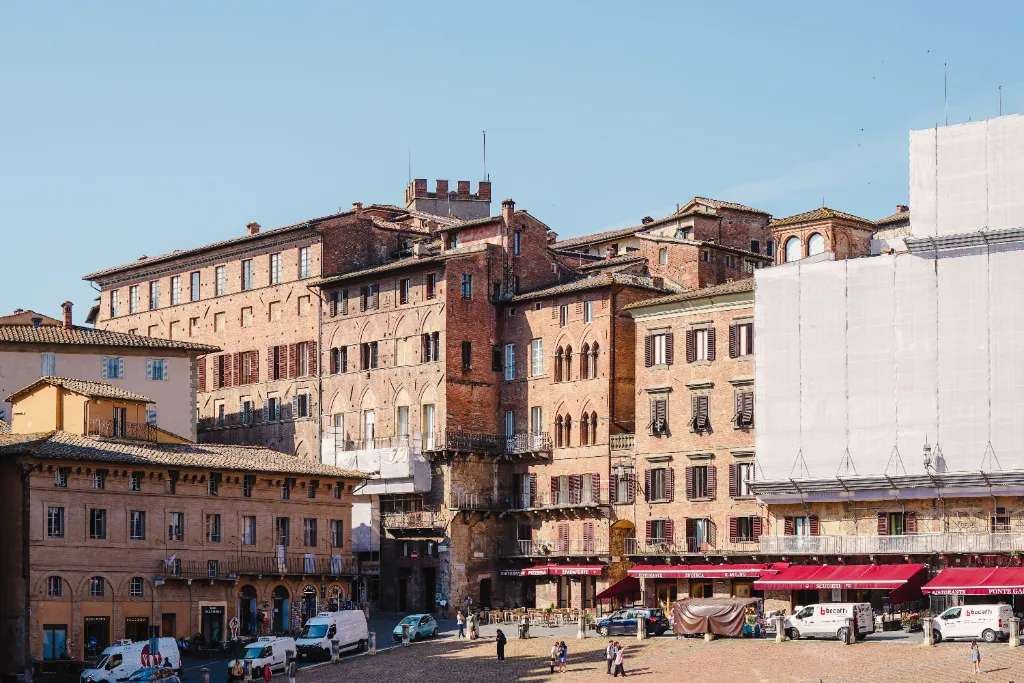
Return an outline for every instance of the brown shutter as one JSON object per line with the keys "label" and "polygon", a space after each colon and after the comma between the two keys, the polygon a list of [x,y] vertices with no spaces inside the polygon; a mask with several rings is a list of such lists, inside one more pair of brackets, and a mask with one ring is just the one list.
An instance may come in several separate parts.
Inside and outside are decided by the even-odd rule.
{"label": "brown shutter", "polygon": [[329,353],[329,374],[338,374],[339,357],[339,353],[338,349],[332,349]]}
{"label": "brown shutter", "polygon": [[685,488],[686,498],[691,501],[694,497],[694,466],[686,466],[685,471]]}
{"label": "brown shutter", "polygon": [[699,398],[697,395],[693,395],[691,399],[691,418],[690,423],[693,431],[697,432],[701,430],[699,415]]}
{"label": "brown shutter", "polygon": [[717,467],[714,465],[707,465],[707,476],[708,494],[711,499],[716,499],[717,495]]}
{"label": "brown shutter", "polygon": [[716,357],[716,330],[713,326],[707,329],[707,359],[710,361],[714,361]]}
{"label": "brown shutter", "polygon": [[310,376],[316,376],[318,372],[317,369],[317,360],[318,356],[317,351],[317,344],[314,340],[307,343],[308,358],[307,363]]}
{"label": "brown shutter", "polygon": [[784,520],[784,535],[789,536],[794,535],[795,531],[795,526],[793,517],[787,515]]}
{"label": "brown shutter", "polygon": [[686,359],[687,363],[693,363],[696,359],[695,330],[691,329],[686,331]]}
{"label": "brown shutter", "polygon": [[274,346],[267,347],[267,374],[268,380],[272,380],[276,379],[273,374],[274,372]]}
{"label": "brown shutter", "polygon": [[647,544],[651,544],[653,539],[653,520],[649,519],[645,521],[645,535]]}
{"label": "brown shutter", "polygon": [[206,392],[207,356],[201,356],[196,359],[197,364],[198,378],[198,392]]}
{"label": "brown shutter", "polygon": [[645,469],[645,475],[644,496],[647,501],[650,501],[652,492],[651,490],[652,486],[652,469]]}
{"label": "brown shutter", "polygon": [[551,499],[550,503],[553,505],[557,504],[557,501],[559,497],[560,487],[560,482],[558,476],[550,476],[550,495]]}
{"label": "brown shutter", "polygon": [[529,504],[531,508],[537,507],[537,476],[534,472],[529,474],[530,488],[530,500]]}
{"label": "brown shutter", "polygon": [[569,525],[565,523],[560,524],[558,529],[559,535],[559,545],[562,552],[569,552]]}
{"label": "brown shutter", "polygon": [[883,512],[879,512],[877,515],[877,532],[879,536],[888,535],[889,531],[888,526],[888,517],[887,513]]}
{"label": "brown shutter", "polygon": [[329,314],[332,317],[336,316],[338,312],[338,299],[339,295],[338,291],[332,291],[330,295]]}
{"label": "brown shutter", "polygon": [[711,548],[717,547],[716,539],[717,535],[717,527],[712,519],[708,519],[708,540],[707,545]]}
{"label": "brown shutter", "polygon": [[752,530],[754,540],[759,540],[763,534],[763,519],[760,517],[753,517]]}
{"label": "brown shutter", "polygon": [[653,367],[653,340],[652,336],[648,335],[644,339],[644,359],[645,367]]}
{"label": "brown shutter", "polygon": [[670,545],[673,541],[674,537],[674,524],[672,519],[668,518],[664,520],[664,533],[665,539]]}
{"label": "brown shutter", "polygon": [[570,480],[572,489],[574,489],[572,493],[572,502],[579,504],[582,502],[583,480],[583,474],[572,475]]}
{"label": "brown shutter", "polygon": [[597,502],[601,502],[600,487],[600,473],[593,473],[590,475],[591,479],[591,485],[593,500]]}
{"label": "brown shutter", "polygon": [[594,526],[593,522],[585,522],[583,528],[584,552],[593,552],[594,546]]}
{"label": "brown shutter", "polygon": [[916,512],[912,511],[905,512],[905,532],[908,534],[917,534],[917,525]]}
{"label": "brown shutter", "polygon": [[627,498],[626,503],[630,504],[634,503],[635,499],[636,489],[636,477],[635,473],[633,473],[628,475],[627,490]]}
{"label": "brown shutter", "polygon": [[729,496],[733,498],[737,497],[739,489],[738,474],[738,465],[734,463],[729,465]]}
{"label": "brown shutter", "polygon": [[730,358],[736,358],[739,354],[739,337],[737,325],[734,324],[729,326],[729,354]]}
{"label": "brown shutter", "polygon": [[665,345],[665,361],[667,365],[672,365],[674,356],[674,334],[670,332],[666,334]]}
{"label": "brown shutter", "polygon": [[738,536],[738,521],[736,517],[729,517],[729,543],[736,543]]}
{"label": "brown shutter", "polygon": [[617,489],[618,483],[618,475],[612,473],[609,478],[609,502],[612,504],[618,504],[618,493]]}
{"label": "brown shutter", "polygon": [[246,380],[242,373],[242,352],[235,352],[233,359],[234,366],[233,373],[233,384],[238,385],[247,383]]}
{"label": "brown shutter", "polygon": [[820,533],[820,523],[818,515],[810,515],[808,519],[809,521],[810,535],[814,536],[818,536]]}
{"label": "brown shutter", "polygon": [[666,500],[670,502],[674,501],[674,492],[675,488],[674,479],[674,467],[667,467],[666,470],[665,488]]}
{"label": "brown shutter", "polygon": [[701,425],[701,429],[706,430],[709,428],[709,396],[698,396],[699,419]]}
{"label": "brown shutter", "polygon": [[298,344],[296,343],[288,346],[288,359],[287,378],[295,378],[298,374]]}

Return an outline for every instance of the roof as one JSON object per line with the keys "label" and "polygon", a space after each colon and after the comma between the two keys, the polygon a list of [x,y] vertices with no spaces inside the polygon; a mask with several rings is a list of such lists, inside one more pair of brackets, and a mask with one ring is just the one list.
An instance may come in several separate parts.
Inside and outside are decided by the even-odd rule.
{"label": "roof", "polygon": [[652,306],[696,300],[704,298],[737,293],[750,292],[754,291],[754,280],[752,277],[733,281],[714,286],[695,289],[640,301],[625,306],[623,310],[633,310]]}
{"label": "roof", "polygon": [[874,225],[874,221],[848,213],[836,210],[826,207],[821,207],[809,211],[774,220],[769,225],[770,228],[780,227],[821,220],[832,219],[842,219],[872,225]]}
{"label": "roof", "polygon": [[219,347],[176,340],[162,339],[79,326],[72,326],[66,329],[62,326],[0,325],[0,343],[25,344],[46,344],[92,346],[123,347],[146,349],[179,350],[202,354],[220,351]]}
{"label": "roof", "polygon": [[664,289],[654,286],[652,278],[635,276],[622,273],[600,273],[600,274],[566,283],[528,292],[522,293],[512,297],[511,301],[515,303],[575,292],[601,288],[614,285],[632,286],[657,291],[664,291]]}
{"label": "roof", "polygon": [[482,225],[501,220],[503,216],[498,215],[483,217],[440,226],[436,231],[441,232],[455,230]]}
{"label": "roof", "polygon": [[649,223],[610,230],[569,238],[556,242],[555,248],[560,249],[568,247],[578,246],[629,236],[653,226]]}
{"label": "roof", "polygon": [[909,222],[910,220],[911,214],[909,210],[905,211],[899,211],[875,221],[876,225],[882,226],[894,223]]}
{"label": "roof", "polygon": [[410,266],[434,264],[445,260],[445,255],[439,254],[425,256],[410,256],[379,265],[317,279],[312,282],[312,286],[322,287],[346,281],[354,280],[373,275],[399,270]]}
{"label": "roof", "polygon": [[61,325],[62,321],[30,309],[19,309],[7,315],[0,316],[0,325],[13,324],[32,324],[32,318],[39,318],[42,325]]}
{"label": "roof", "polygon": [[36,434],[0,435],[0,455],[13,455],[24,454],[43,459],[100,462],[129,465],[198,468],[209,470],[228,470],[367,479],[367,474],[299,458],[262,447],[218,444],[159,444],[137,441],[80,436],[58,431]]}
{"label": "roof", "polygon": [[698,196],[694,196],[691,200],[684,205],[684,208],[694,203],[700,203],[715,209],[724,208],[741,211],[770,215],[769,212],[758,209],[745,205],[733,202]]}
{"label": "roof", "polygon": [[611,258],[607,258],[592,262],[585,263],[575,268],[582,271],[593,270],[601,270],[605,268],[638,262],[646,262],[646,258],[642,256],[633,253],[629,253]]}
{"label": "roof", "polygon": [[34,381],[30,384],[12,393],[6,401],[11,402],[18,396],[42,384],[60,387],[70,392],[91,398],[104,398],[118,400],[138,401],[148,403],[154,402],[147,397],[117,386],[101,382],[62,377],[44,376]]}

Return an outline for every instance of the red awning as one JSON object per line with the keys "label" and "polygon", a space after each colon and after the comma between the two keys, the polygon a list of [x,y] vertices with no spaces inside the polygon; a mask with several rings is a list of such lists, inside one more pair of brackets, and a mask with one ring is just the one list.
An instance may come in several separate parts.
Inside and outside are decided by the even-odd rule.
{"label": "red awning", "polygon": [[521,575],[526,576],[543,576],[548,574],[548,565],[532,565],[532,566],[521,569]]}
{"label": "red awning", "polygon": [[888,565],[794,565],[782,570],[774,575],[762,577],[754,583],[754,588],[760,590],[866,589],[885,590],[896,590],[909,583],[913,583],[924,578],[925,564],[890,564]]}
{"label": "red awning", "polygon": [[975,567],[977,568],[947,568],[940,571],[938,575],[922,587],[922,593],[938,595],[999,595],[1024,594],[1024,568],[1013,567],[987,568]]}
{"label": "red awning", "polygon": [[500,575],[507,576],[595,576],[603,574],[604,565],[573,565],[545,564],[543,565],[534,565],[518,569],[505,569],[499,570]]}
{"label": "red awning", "polygon": [[616,597],[634,595],[638,595],[641,591],[640,580],[634,577],[629,576],[617,582],[595,596],[595,600],[607,600]]}
{"label": "red awning", "polygon": [[627,575],[638,578],[703,578],[707,579],[724,578],[754,578],[766,575],[772,575],[787,564],[779,566],[767,564],[724,564],[720,565],[702,564],[696,565],[636,565],[628,570]]}

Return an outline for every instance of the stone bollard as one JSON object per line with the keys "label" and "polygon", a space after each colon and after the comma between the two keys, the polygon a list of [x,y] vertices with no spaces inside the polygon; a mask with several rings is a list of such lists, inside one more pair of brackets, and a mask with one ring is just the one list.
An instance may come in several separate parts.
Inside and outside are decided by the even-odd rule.
{"label": "stone bollard", "polygon": [[375,632],[368,632],[368,649],[370,655],[377,655],[377,649],[376,636]]}
{"label": "stone bollard", "polygon": [[847,628],[846,638],[844,644],[848,645],[852,645],[856,642],[855,633],[855,620],[851,618],[846,620],[847,624],[846,628]]}
{"label": "stone bollard", "polygon": [[210,683],[210,670],[206,667],[202,667],[200,671],[202,683]]}
{"label": "stone bollard", "polygon": [[1014,648],[1020,646],[1020,619],[1016,617],[1011,617],[1009,620],[1009,627],[1010,631],[1009,638],[1009,647]]}
{"label": "stone bollard", "polygon": [[710,632],[706,632],[704,635],[704,641],[707,642],[712,642],[715,638],[714,634]]}
{"label": "stone bollard", "polygon": [[288,664],[287,670],[288,674],[288,683],[296,683],[297,663],[293,658]]}
{"label": "stone bollard", "polygon": [[775,641],[779,643],[785,642],[786,638],[785,627],[785,618],[781,615],[776,615],[771,618],[775,621],[775,628],[776,630]]}
{"label": "stone bollard", "polygon": [[647,637],[646,624],[646,620],[642,617],[637,617],[637,640],[645,640]]}
{"label": "stone bollard", "polygon": [[933,625],[930,618],[922,618],[922,625],[924,637],[922,644],[925,647],[930,647],[934,645]]}
{"label": "stone bollard", "polygon": [[404,623],[402,626],[402,645],[407,647],[410,643],[410,624]]}
{"label": "stone bollard", "polygon": [[587,636],[587,627],[585,614],[581,614],[579,617],[578,626],[577,639],[585,639]]}

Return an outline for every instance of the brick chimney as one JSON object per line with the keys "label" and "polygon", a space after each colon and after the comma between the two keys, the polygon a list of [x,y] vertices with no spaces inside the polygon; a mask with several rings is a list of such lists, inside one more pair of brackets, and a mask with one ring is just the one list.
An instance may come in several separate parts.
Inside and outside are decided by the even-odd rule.
{"label": "brick chimney", "polygon": [[515,210],[515,204],[514,199],[508,198],[502,201],[502,216],[503,220],[506,225],[511,225],[511,224]]}
{"label": "brick chimney", "polygon": [[900,204],[896,206],[896,213],[905,213],[909,211],[909,206]]}
{"label": "brick chimney", "polygon": [[65,301],[61,304],[63,312],[63,329],[69,329],[72,327],[72,311],[73,303],[70,301]]}
{"label": "brick chimney", "polygon": [[252,236],[258,234],[260,231],[261,225],[257,222],[251,222],[246,225],[248,235]]}

